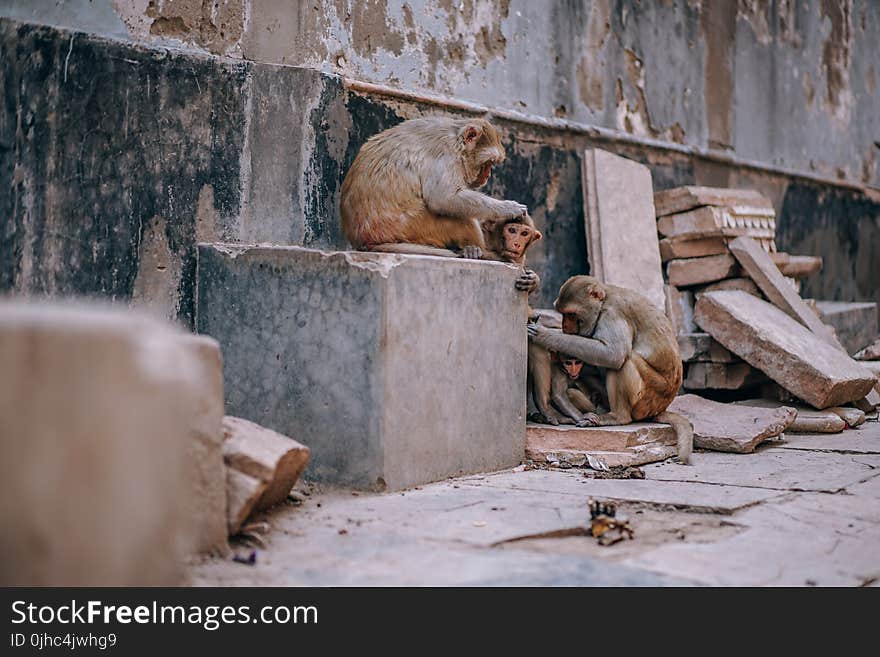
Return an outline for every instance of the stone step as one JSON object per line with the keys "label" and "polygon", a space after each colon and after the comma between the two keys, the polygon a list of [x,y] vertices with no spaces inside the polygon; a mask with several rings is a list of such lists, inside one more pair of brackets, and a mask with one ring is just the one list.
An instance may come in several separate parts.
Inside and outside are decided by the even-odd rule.
{"label": "stone step", "polygon": [[538,463],[563,464],[576,467],[588,464],[588,457],[597,458],[609,467],[622,466],[633,466],[660,461],[673,457],[677,454],[677,443],[674,429],[668,424],[641,422],[618,426],[594,427],[555,426],[535,423],[527,424],[526,441],[526,457]]}
{"label": "stone step", "polygon": [[518,464],[523,459],[525,439],[526,335],[527,296],[514,288],[519,269],[497,262],[380,253],[326,252],[299,247],[204,244],[199,245],[197,327],[219,341],[223,351],[227,414],[248,419],[307,445],[312,452],[305,478],[363,489],[400,489],[460,474],[498,470]]}

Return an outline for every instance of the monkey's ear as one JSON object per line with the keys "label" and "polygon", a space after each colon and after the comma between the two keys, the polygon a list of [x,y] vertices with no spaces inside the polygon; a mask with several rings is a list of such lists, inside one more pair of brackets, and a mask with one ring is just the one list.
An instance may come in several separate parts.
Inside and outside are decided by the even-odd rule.
{"label": "monkey's ear", "polygon": [[460,131],[460,137],[466,146],[473,146],[479,139],[482,134],[482,127],[475,123],[469,123]]}
{"label": "monkey's ear", "polygon": [[594,285],[589,288],[588,293],[589,297],[598,301],[601,302],[605,300],[606,296],[605,290],[601,286],[597,285]]}
{"label": "monkey's ear", "polygon": [[537,241],[541,239],[542,238],[542,234],[539,230],[534,230],[532,241]]}

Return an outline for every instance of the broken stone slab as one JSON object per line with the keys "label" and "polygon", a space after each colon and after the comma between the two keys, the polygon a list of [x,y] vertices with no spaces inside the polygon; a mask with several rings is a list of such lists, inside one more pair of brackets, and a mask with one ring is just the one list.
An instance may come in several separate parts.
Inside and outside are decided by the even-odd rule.
{"label": "broken stone slab", "polygon": [[230,467],[226,467],[227,505],[227,531],[229,536],[236,535],[249,517],[257,510],[257,506],[268,485],[262,481]]}
{"label": "broken stone slab", "polygon": [[585,151],[582,166],[587,246],[591,274],[606,283],[638,290],[660,309],[664,309],[664,296],[662,270],[654,211],[652,182],[650,169],[642,164],[599,149],[589,149]]}
{"label": "broken stone slab", "polygon": [[797,410],[789,407],[767,408],[751,407],[719,403],[691,394],[676,396],[668,410],[682,415],[690,421],[694,430],[694,445],[700,448],[716,451],[743,453],[753,452],[756,446],[769,438],[779,435],[789,427],[797,416]]}
{"label": "broken stone slab", "polygon": [[243,473],[265,484],[264,492],[256,503],[255,510],[263,510],[284,501],[308,463],[309,457],[309,449],[295,440],[254,423],[237,417],[227,416],[223,418],[223,450],[226,466]]}
{"label": "broken stone slab", "polygon": [[537,462],[558,463],[579,467],[587,463],[587,455],[597,458],[610,467],[640,465],[673,457],[677,452],[677,442],[674,429],[666,424],[640,422],[626,425],[581,428],[563,425],[555,426],[532,423],[527,424],[526,457]]}
{"label": "broken stone slab", "polygon": [[[184,332],[146,316],[116,307],[0,301],[0,479],[3,483],[0,511],[5,530],[0,538],[0,580],[6,585],[79,586],[133,586],[178,584],[183,573],[183,559],[193,546],[193,519],[187,505],[194,470],[187,453],[194,435],[210,428],[210,412],[199,405],[222,406],[222,399],[212,398],[212,385],[199,355],[186,342]],[[218,507],[209,499],[205,513],[214,513]],[[209,456],[213,453],[208,440],[203,453]]]}
{"label": "broken stone slab", "polygon": [[[299,247],[200,244],[199,250],[197,318],[200,331],[216,338],[223,349],[227,412],[296,438],[311,449],[308,478],[361,489],[400,489],[461,474],[491,471],[519,464],[525,447],[526,297],[515,289],[518,268],[498,262],[381,253],[325,252]],[[476,329],[491,325],[491,332]]]}
{"label": "broken stone slab", "polygon": [[699,186],[685,186],[666,190],[659,191],[654,194],[654,205],[658,217],[674,213],[682,212],[702,206],[719,206],[736,209],[741,213],[750,213],[763,216],[775,216],[773,205],[769,199],[755,190],[747,189],[723,188],[715,188]]}
{"label": "broken stone slab", "polygon": [[868,414],[873,414],[880,406],[880,393],[875,385],[875,389],[871,390],[865,397],[854,401],[852,405]]}
{"label": "broken stone slab", "polygon": [[678,335],[678,343],[682,362],[697,362],[732,363],[740,361],[728,350],[706,333],[695,332]]}
{"label": "broken stone slab", "polygon": [[657,229],[665,238],[690,236],[694,238],[739,236],[748,235],[757,239],[773,239],[775,235],[775,221],[772,215],[739,214],[727,208],[710,206],[706,206],[685,212],[663,216],[657,221]]}
{"label": "broken stone slab", "polygon": [[843,352],[830,345],[773,305],[740,291],[718,291],[703,294],[696,304],[695,321],[703,329],[729,350],[814,407],[823,408],[842,405],[865,396],[873,386],[873,376]]}
{"label": "broken stone slab", "polygon": [[662,238],[659,243],[661,261],[665,262],[672,259],[697,257],[727,253],[726,239],[719,237],[707,237],[692,239],[688,236]]}
{"label": "broken stone slab", "polygon": [[854,356],[857,360],[872,361],[880,360],[880,339],[875,339],[874,342],[857,352]]}
{"label": "broken stone slab", "polygon": [[724,290],[740,290],[748,293],[758,298],[764,298],[756,284],[749,278],[740,277],[738,278],[728,278],[708,285],[695,288],[695,299],[699,297],[702,293]]}
{"label": "broken stone slab", "polygon": [[815,410],[802,405],[784,404],[772,400],[762,399],[753,399],[737,402],[735,404],[767,409],[794,408],[798,414],[787,428],[790,433],[838,433],[846,429],[846,423],[840,416],[829,409],[823,410]]}
{"label": "broken stone slab", "polygon": [[865,422],[866,418],[865,412],[856,408],[848,407],[832,407],[827,410],[837,415],[844,420],[849,428],[856,428]]}
{"label": "broken stone slab", "polygon": [[669,284],[678,287],[684,287],[714,282],[723,279],[739,276],[741,272],[740,268],[735,259],[729,253],[711,256],[676,260],[672,260],[667,263],[667,273]]}
{"label": "broken stone slab", "polygon": [[741,237],[730,242],[729,248],[747,274],[758,286],[769,301],[830,344],[841,349],[840,345],[828,329],[803,301],[797,293],[785,279],[767,253],[756,243],[748,237]]}
{"label": "broken stone slab", "polygon": [[696,326],[693,320],[693,309],[694,303],[693,292],[686,290],[680,290],[676,287],[672,285],[664,285],[665,299],[665,308],[666,314],[672,323],[675,329],[677,334],[692,333],[696,331]]}
{"label": "broken stone slab", "polygon": [[820,270],[823,263],[822,257],[814,256],[792,255],[782,252],[779,252],[770,254],[772,260],[777,266],[783,276],[799,279],[804,278]]}
{"label": "broken stone slab", "polygon": [[878,317],[877,304],[873,302],[845,302],[816,300],[816,305],[823,322],[833,327],[840,342],[849,353],[853,354],[868,346],[876,338],[878,330]]}
{"label": "broken stone slab", "polygon": [[759,384],[766,381],[766,376],[742,361],[729,364],[710,362],[693,362],[688,364],[687,371],[682,384],[685,389],[696,390],[708,389],[731,390],[736,390]]}

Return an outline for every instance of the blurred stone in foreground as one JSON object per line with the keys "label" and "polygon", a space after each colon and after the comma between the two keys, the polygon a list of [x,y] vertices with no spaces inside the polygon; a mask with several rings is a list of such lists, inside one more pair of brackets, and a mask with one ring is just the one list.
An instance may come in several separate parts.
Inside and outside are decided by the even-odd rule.
{"label": "blurred stone in foreground", "polygon": [[[185,554],[216,541],[215,548],[225,549],[225,493],[221,448],[222,388],[218,387],[219,363],[210,368],[200,349],[212,352],[211,341],[195,340],[162,323],[119,310],[0,301],[0,513],[4,527],[0,543],[0,585],[164,585],[178,583]],[[199,469],[187,460],[198,452]],[[193,522],[192,507],[200,507],[198,522]],[[218,536],[209,535],[217,524]]]}

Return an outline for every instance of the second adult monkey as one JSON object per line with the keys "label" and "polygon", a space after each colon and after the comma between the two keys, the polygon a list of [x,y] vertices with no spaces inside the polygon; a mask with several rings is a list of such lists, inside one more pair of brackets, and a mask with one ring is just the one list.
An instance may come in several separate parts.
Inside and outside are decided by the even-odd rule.
{"label": "second adult monkey", "polygon": [[498,131],[486,120],[429,117],[409,120],[372,137],[363,145],[346,175],[341,192],[341,214],[343,233],[356,249],[391,251],[432,255],[448,255],[449,249],[465,257],[480,258],[485,246],[481,221],[506,221],[526,214],[527,207],[515,201],[494,199],[478,191],[488,181],[492,167],[504,161],[505,153]]}
{"label": "second adult monkey", "polygon": [[623,424],[650,419],[671,424],[677,433],[679,461],[688,464],[692,450],[693,430],[686,417],[666,410],[682,384],[682,365],[675,332],[668,318],[640,293],[626,288],[604,284],[591,276],[574,276],[564,283],[555,302],[555,308],[562,316],[562,334],[537,323],[529,323],[528,332],[531,340],[542,347],[571,355],[589,364],[605,369],[610,412],[600,415],[590,413],[578,424],[598,426]]}

